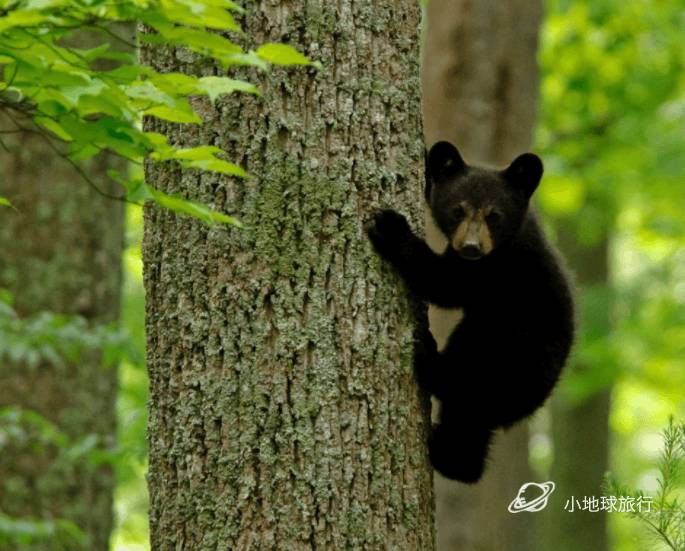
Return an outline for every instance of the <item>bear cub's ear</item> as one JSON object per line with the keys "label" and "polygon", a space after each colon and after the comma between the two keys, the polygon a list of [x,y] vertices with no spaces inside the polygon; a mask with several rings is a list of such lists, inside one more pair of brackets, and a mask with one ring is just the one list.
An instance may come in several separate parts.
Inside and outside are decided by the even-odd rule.
{"label": "bear cub's ear", "polygon": [[466,166],[461,156],[455,146],[446,141],[440,141],[433,145],[430,150],[426,155],[426,175],[427,185],[434,183],[440,183],[452,177],[465,168]]}
{"label": "bear cub's ear", "polygon": [[527,197],[530,197],[538,186],[543,173],[543,165],[541,159],[536,155],[532,153],[524,153],[515,159],[504,171],[504,175],[509,184],[523,191]]}

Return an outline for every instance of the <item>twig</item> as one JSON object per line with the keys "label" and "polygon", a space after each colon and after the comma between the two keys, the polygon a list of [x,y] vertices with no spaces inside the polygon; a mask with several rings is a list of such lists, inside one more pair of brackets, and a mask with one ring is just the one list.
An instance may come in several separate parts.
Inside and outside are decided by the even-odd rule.
{"label": "twig", "polygon": [[0,147],[5,151],[8,153],[11,153],[10,149],[7,146],[4,141],[0,138]]}
{"label": "twig", "polygon": [[106,27],[96,24],[90,25],[90,27],[101,31],[109,35],[123,44],[135,50],[138,47],[137,44],[133,43],[118,35]]}
{"label": "twig", "polygon": [[125,195],[119,196],[108,193],[100,189],[82,168],[72,159],[59,150],[48,136],[40,130],[31,128],[24,127],[7,113],[6,114],[14,124],[18,130],[28,133],[36,134],[42,138],[54,153],[71,165],[87,184],[97,193],[102,196],[109,199],[140,206],[140,204],[133,201],[129,201]]}
{"label": "twig", "polygon": [[0,91],[4,91],[9,89],[12,85],[17,75],[18,71],[18,63],[15,62],[14,66],[14,70],[12,75],[11,77],[4,87]]}
{"label": "twig", "polygon": [[667,544],[674,551],[679,551],[679,550],[672,541],[669,537],[667,533],[658,526],[647,517],[645,516],[640,516],[640,518],[650,526]]}

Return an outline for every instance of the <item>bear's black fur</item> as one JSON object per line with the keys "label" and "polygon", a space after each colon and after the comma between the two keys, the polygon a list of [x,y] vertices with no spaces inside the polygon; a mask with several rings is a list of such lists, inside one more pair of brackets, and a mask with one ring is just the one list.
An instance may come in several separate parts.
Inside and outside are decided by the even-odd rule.
{"label": "bear's black fur", "polygon": [[429,330],[424,308],[417,325],[420,334],[415,346],[415,368],[419,384],[442,402],[439,425],[434,426],[429,443],[431,462],[446,477],[470,483],[478,481],[484,471],[488,448],[495,429],[509,426],[535,412],[552,392],[572,346],[574,330],[574,308],[569,282],[556,253],[546,240],[533,212],[529,208],[529,199],[539,184],[543,169],[540,159],[531,153],[521,155],[502,171],[468,166],[453,145],[442,141],[432,147],[426,158],[426,199],[436,226],[445,237],[446,249],[439,255],[413,233],[404,217],[393,210],[378,211],[367,232],[377,252],[394,266],[415,299],[445,308],[462,308],[464,315],[440,352]]}

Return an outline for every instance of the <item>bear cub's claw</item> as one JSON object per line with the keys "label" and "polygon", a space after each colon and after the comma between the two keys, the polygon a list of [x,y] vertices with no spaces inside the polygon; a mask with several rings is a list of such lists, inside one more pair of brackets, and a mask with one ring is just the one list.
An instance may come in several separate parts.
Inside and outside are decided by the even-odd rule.
{"label": "bear cub's claw", "polygon": [[407,239],[412,235],[410,227],[405,217],[393,210],[387,209],[374,211],[371,222],[367,225],[367,233],[374,247],[380,254],[386,258],[395,256]]}

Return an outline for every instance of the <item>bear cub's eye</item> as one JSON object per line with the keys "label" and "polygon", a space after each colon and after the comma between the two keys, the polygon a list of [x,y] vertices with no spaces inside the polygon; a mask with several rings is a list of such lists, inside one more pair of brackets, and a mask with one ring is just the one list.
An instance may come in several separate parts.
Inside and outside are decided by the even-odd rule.
{"label": "bear cub's eye", "polygon": [[491,210],[486,216],[486,220],[490,223],[496,223],[500,220],[502,215],[499,211],[495,210]]}
{"label": "bear cub's eye", "polygon": [[458,205],[453,209],[452,214],[455,219],[460,219],[464,217],[465,211],[463,207],[464,206]]}

